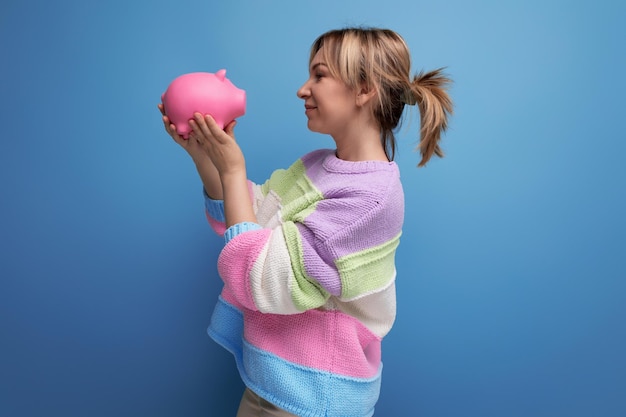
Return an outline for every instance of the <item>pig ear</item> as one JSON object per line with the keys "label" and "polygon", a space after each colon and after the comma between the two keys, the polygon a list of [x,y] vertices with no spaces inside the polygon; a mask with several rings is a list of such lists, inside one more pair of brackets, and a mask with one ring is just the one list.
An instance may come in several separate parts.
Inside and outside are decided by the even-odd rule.
{"label": "pig ear", "polygon": [[220,81],[224,81],[226,73],[226,71],[225,69],[221,69],[215,74]]}

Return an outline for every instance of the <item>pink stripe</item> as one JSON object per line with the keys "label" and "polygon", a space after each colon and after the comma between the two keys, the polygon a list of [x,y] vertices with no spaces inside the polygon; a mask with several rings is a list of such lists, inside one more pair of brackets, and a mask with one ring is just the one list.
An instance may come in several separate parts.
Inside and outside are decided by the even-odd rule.
{"label": "pink stripe", "polygon": [[288,361],[311,368],[352,377],[367,378],[375,376],[378,372],[381,360],[381,340],[355,319],[339,311],[310,310],[304,313],[293,315],[277,315],[248,311],[244,311],[245,321],[244,337],[247,341],[261,349],[272,353]]}
{"label": "pink stripe", "polygon": [[209,215],[207,210],[206,212],[205,210],[205,214],[209,224],[212,228],[219,236],[223,236],[226,230],[225,224],[216,220]]}
{"label": "pink stripe", "polygon": [[230,240],[223,249],[218,259],[218,271],[228,289],[237,301],[248,309],[257,310],[252,294],[250,283],[250,271],[257,260],[260,253],[268,241],[272,231],[269,229],[260,229],[239,234]]}
{"label": "pink stripe", "polygon": [[237,310],[244,311],[244,307],[235,297],[229,287],[225,286],[222,290],[221,294],[220,294],[223,299],[230,304],[236,308]]}

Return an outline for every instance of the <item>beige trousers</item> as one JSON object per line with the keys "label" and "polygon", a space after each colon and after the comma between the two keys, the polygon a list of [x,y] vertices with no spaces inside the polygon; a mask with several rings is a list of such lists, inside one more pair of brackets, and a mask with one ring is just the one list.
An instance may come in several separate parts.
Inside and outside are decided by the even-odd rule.
{"label": "beige trousers", "polygon": [[295,415],[287,412],[273,405],[260,397],[248,388],[246,388],[241,400],[237,415],[237,417],[298,417]]}

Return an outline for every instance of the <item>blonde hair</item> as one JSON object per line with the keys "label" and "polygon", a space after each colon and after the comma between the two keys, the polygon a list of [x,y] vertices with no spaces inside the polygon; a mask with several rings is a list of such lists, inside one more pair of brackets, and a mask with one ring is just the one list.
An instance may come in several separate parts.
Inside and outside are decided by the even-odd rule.
{"label": "blonde hair", "polygon": [[444,75],[442,68],[428,72],[420,72],[411,77],[411,60],[407,44],[401,36],[392,30],[376,28],[343,28],[329,31],[319,36],[312,44],[309,63],[323,46],[323,58],[333,76],[341,80],[350,88],[357,89],[364,83],[377,91],[378,101],[373,110],[373,115],[381,129],[381,140],[388,159],[393,160],[396,148],[395,129],[401,125],[401,120],[405,104],[418,105],[421,125],[418,149],[421,155],[420,167],[425,165],[433,154],[443,158],[443,152],[439,144],[442,132],[447,129],[449,116],[453,110],[453,104],[446,90],[451,80]]}

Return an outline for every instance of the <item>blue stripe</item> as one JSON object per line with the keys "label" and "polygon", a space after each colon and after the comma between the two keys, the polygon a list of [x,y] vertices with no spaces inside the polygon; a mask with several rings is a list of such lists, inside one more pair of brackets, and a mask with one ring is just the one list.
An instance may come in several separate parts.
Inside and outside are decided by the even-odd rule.
{"label": "blue stripe", "polygon": [[209,215],[214,219],[219,222],[225,222],[224,208],[224,204],[223,200],[215,200],[210,198],[206,192],[206,191],[203,187],[203,194],[205,201],[205,207]]}
{"label": "blue stripe", "polygon": [[259,230],[263,227],[256,223],[252,222],[240,222],[242,223],[237,223],[229,227],[224,233],[225,243],[227,243],[236,236],[242,233],[249,231]]}
{"label": "blue stripe", "polygon": [[289,362],[271,353],[262,350],[243,340],[243,313],[220,297],[214,311],[208,331],[209,335],[217,342],[233,354],[242,379],[249,388],[268,401],[289,412],[304,417],[371,417],[374,412],[374,406],[378,399],[380,389],[382,365],[377,375],[372,378],[360,378],[348,377],[314,369]]}
{"label": "blue stripe", "polygon": [[243,314],[235,307],[226,301],[220,296],[214,310],[208,330],[209,336],[219,344],[236,356],[238,356],[237,352],[241,352],[242,348],[243,322]]}

